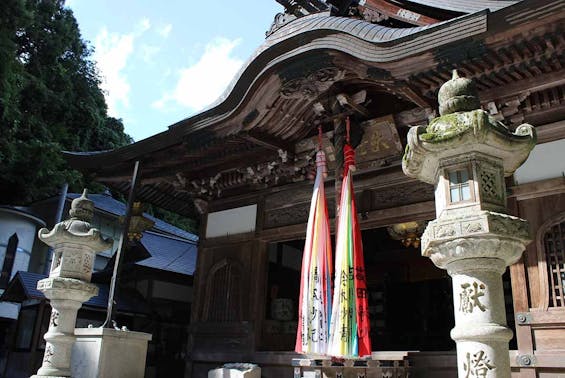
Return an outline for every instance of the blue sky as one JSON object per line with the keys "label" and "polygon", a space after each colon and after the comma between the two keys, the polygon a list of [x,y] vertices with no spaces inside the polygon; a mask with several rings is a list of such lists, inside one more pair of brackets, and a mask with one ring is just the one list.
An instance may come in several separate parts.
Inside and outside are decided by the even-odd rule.
{"label": "blue sky", "polygon": [[192,0],[176,1],[132,0],[67,0],[67,5],[72,9],[79,24],[83,39],[88,41],[95,50],[93,57],[100,71],[110,115],[118,118],[122,118],[127,132],[137,141],[165,130],[169,125],[196,113],[217,99],[237,72],[264,40],[265,32],[270,26],[274,15],[283,9],[275,0],[247,0],[243,2],[226,0],[198,2]]}

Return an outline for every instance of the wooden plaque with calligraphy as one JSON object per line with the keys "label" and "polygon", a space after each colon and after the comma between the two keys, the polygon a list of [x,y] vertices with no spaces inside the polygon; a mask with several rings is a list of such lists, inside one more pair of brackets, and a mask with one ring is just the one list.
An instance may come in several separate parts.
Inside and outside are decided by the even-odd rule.
{"label": "wooden plaque with calligraphy", "polygon": [[[380,162],[384,159],[394,156],[400,156],[403,152],[403,148],[396,127],[393,116],[388,115],[386,116],[365,121],[361,124],[364,134],[361,143],[355,148],[356,158],[356,165],[357,169],[366,169],[381,166]],[[304,161],[308,154],[311,158],[318,142],[318,137],[316,136],[299,141],[296,145],[295,152],[298,162]],[[331,141],[333,137],[333,132],[326,132],[323,137],[323,149],[326,154],[328,169],[331,173],[335,168],[335,160],[336,160],[334,147]]]}
{"label": "wooden plaque with calligraphy", "polygon": [[389,116],[382,117],[366,121],[361,124],[364,130],[363,138],[356,150],[357,169],[365,169],[381,165],[378,163],[383,159],[401,154],[403,150],[393,117]]}

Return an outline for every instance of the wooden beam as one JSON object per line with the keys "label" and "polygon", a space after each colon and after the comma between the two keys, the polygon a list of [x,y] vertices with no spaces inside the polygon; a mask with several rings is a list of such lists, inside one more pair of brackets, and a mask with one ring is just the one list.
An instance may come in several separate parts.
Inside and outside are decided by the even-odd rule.
{"label": "wooden beam", "polygon": [[482,102],[486,102],[507,97],[518,95],[524,92],[528,92],[530,93],[558,86],[565,84],[565,68],[551,73],[539,75],[531,78],[513,82],[502,87],[497,87],[480,92],[480,98]]}
{"label": "wooden beam", "polygon": [[288,143],[263,132],[252,130],[241,133],[237,135],[241,137],[241,138],[253,143],[271,150],[277,151],[279,150],[286,151],[289,155],[290,158],[294,153],[294,147]]}
{"label": "wooden beam", "polygon": [[393,114],[394,119],[397,127],[411,127],[413,126],[427,124],[429,119],[436,116],[436,112],[435,112],[432,107],[423,108],[417,107],[412,109]]}
{"label": "wooden beam", "polygon": [[351,110],[341,111],[327,116],[319,120],[320,123],[323,124],[329,123],[338,120],[343,120],[347,117],[356,114],[355,110],[349,109]]}
{"label": "wooden beam", "polygon": [[342,93],[337,95],[336,98],[339,103],[342,107],[350,109],[365,118],[370,118],[370,113],[364,106],[360,105],[364,100],[366,96],[366,91],[361,91],[364,92],[365,96],[360,96],[357,94],[351,97],[346,94]]}
{"label": "wooden beam", "polygon": [[[556,350],[536,350],[534,353],[535,361],[536,361],[535,365],[538,371],[542,369],[539,368],[545,368],[562,369],[565,368],[565,358],[562,353],[556,353]],[[561,336],[562,329],[555,329],[554,333],[558,339]],[[532,375],[532,377],[540,377],[537,375]],[[553,372],[548,374],[554,374]],[[529,370],[534,370],[530,368]],[[563,371],[559,370],[557,371]]]}
{"label": "wooden beam", "polygon": [[[360,219],[360,226],[362,230],[377,228],[408,221],[429,220],[435,218],[435,201],[428,201],[419,203],[391,208],[371,211],[367,213],[365,219]],[[259,234],[259,239],[266,241],[277,241],[292,240],[305,237],[306,224],[292,225],[263,230]],[[334,234],[334,222],[330,223],[330,232]]]}
{"label": "wooden beam", "polygon": [[536,124],[537,140],[538,144],[554,141],[561,139],[565,139],[565,120],[538,126]]}
{"label": "wooden beam", "polygon": [[394,224],[409,221],[421,221],[434,219],[436,215],[435,201],[427,201],[414,204],[400,206],[393,208],[375,210],[367,212],[364,217],[365,219],[360,219],[360,225],[361,229],[369,229],[378,228]]}
{"label": "wooden beam", "polygon": [[561,312],[557,311],[533,311],[530,314],[531,318],[529,319],[529,323],[534,326],[539,325],[545,326],[552,325],[558,325],[565,326],[565,318]]}
{"label": "wooden beam", "polygon": [[[524,111],[514,116],[510,119],[514,124],[525,122],[530,123],[534,125],[545,124],[551,121],[558,119],[563,119],[565,116],[565,103],[555,106],[551,106],[540,109],[539,108],[528,111]],[[522,116],[521,120],[518,116]]]}
{"label": "wooden beam", "polygon": [[255,150],[241,153],[236,157],[232,156],[228,156],[218,160],[216,160],[207,164],[198,166],[198,169],[186,172],[188,180],[200,179],[212,177],[216,174],[232,169],[240,168],[243,169],[250,166],[254,166],[260,163],[267,163],[278,159],[278,155],[263,148],[260,147]]}
{"label": "wooden beam", "polygon": [[511,193],[508,197],[510,199],[514,198],[518,201],[522,201],[540,197],[561,194],[565,193],[565,177],[559,177],[533,182],[510,187],[509,189]]}
{"label": "wooden beam", "polygon": [[404,95],[406,97],[411,101],[417,105],[422,108],[431,108],[435,107],[434,101],[431,100],[424,96],[419,90],[412,86],[407,83],[403,83],[400,88],[400,90]]}
{"label": "wooden beam", "polygon": [[[165,166],[154,166],[143,171],[142,180],[151,180],[163,177],[171,177],[178,173],[188,173],[189,180],[213,177],[216,173],[235,168],[244,168],[249,165],[268,162],[278,157],[260,145],[252,150],[239,151],[236,159],[233,154],[229,154],[202,162],[195,162],[185,161],[179,162]],[[112,176],[108,177],[99,176],[96,180],[106,182],[114,182],[127,181],[118,179]],[[246,166],[242,163],[246,161],[250,162]]]}

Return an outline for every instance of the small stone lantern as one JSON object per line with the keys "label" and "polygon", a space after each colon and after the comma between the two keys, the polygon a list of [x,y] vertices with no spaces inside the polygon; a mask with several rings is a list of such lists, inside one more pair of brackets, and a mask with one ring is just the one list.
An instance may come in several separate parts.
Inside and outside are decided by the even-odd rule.
{"label": "small stone lantern", "polygon": [[518,127],[514,133],[481,109],[477,92],[471,80],[459,77],[454,70],[453,78],[441,87],[438,97],[441,116],[431,121],[428,127],[413,127],[408,134],[408,143],[403,160],[403,170],[407,175],[435,185],[436,219],[429,223],[422,237],[422,254],[430,258],[436,266],[447,270],[452,278],[455,318],[455,326],[450,335],[457,342],[458,377],[510,377],[510,369],[508,343],[513,333],[507,328],[503,290],[501,277],[507,266],[517,261],[530,240],[527,221],[507,214],[505,177],[511,175],[527,158],[536,141],[535,129],[526,123]]}
{"label": "small stone lantern", "polygon": [[104,239],[98,230],[91,227],[90,222],[93,216],[94,207],[93,202],[86,198],[86,189],[81,197],[77,198],[72,201],[69,219],[55,225],[52,231],[42,228],[38,233],[39,239],[54,249],[54,254],[49,277],[38,282],[37,287],[50,301],[52,309],[48,330],[44,337],[46,341],[45,351],[42,365],[34,377],[70,377],[71,351],[75,338],[74,334],[77,312],[84,302],[98,294],[98,287],[90,282],[95,256],[98,253],[111,248],[113,244],[112,240]]}

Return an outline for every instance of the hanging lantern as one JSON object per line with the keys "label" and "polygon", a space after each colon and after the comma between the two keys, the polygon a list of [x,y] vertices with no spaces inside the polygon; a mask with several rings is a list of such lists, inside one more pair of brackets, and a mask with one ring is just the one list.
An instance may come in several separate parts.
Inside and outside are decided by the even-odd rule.
{"label": "hanging lantern", "polygon": [[392,239],[399,241],[406,247],[420,248],[420,238],[426,227],[428,221],[412,221],[408,222],[395,224],[386,228]]}
{"label": "hanging lantern", "polygon": [[[142,237],[144,231],[151,229],[154,225],[153,221],[144,216],[144,212],[145,206],[140,202],[134,202],[132,206],[130,222],[128,232],[128,240],[131,242],[135,241],[139,241]],[[124,218],[123,216],[119,218],[120,223],[123,224]]]}

